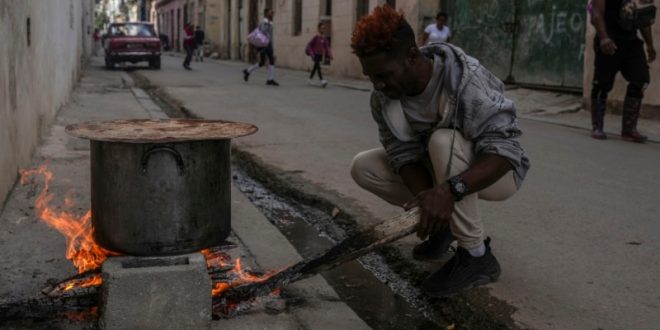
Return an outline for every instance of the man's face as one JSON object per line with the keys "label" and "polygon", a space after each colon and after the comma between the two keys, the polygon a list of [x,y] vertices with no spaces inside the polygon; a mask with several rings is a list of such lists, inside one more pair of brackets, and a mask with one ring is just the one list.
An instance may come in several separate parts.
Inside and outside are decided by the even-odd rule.
{"label": "man's face", "polygon": [[268,20],[273,20],[274,12],[272,9],[266,12],[266,18],[270,19]]}
{"label": "man's face", "polygon": [[440,26],[445,26],[447,21],[447,18],[443,16],[439,16],[436,20],[437,25]]}
{"label": "man's face", "polygon": [[407,58],[397,57],[390,57],[384,53],[377,54],[359,58],[361,64],[363,69],[363,74],[369,77],[373,85],[375,90],[383,92],[388,98],[395,99],[399,99],[408,93],[411,86],[409,82],[413,80],[410,76],[410,72]]}

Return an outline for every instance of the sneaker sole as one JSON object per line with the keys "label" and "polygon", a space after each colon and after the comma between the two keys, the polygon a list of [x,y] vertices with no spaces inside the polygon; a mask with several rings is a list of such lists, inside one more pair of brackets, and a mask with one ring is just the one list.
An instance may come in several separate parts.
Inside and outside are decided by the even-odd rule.
{"label": "sneaker sole", "polygon": [[643,144],[647,142],[648,139],[637,139],[629,137],[622,137],[621,139],[624,141],[628,142],[637,143]]}
{"label": "sneaker sole", "polygon": [[498,280],[501,273],[501,271],[497,271],[499,272],[489,275],[482,275],[469,284],[463,288],[457,290],[453,290],[445,292],[426,292],[426,296],[427,295],[434,298],[446,298],[454,296],[458,293],[462,291],[471,289],[476,287],[495,282]]}

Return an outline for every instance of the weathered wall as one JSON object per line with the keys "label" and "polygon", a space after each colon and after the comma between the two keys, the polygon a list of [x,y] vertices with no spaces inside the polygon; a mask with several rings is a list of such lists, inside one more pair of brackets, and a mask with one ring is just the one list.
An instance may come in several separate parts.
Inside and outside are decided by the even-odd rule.
{"label": "weathered wall", "polygon": [[[650,64],[651,82],[646,91],[644,99],[644,106],[640,116],[645,117],[660,118],[660,93],[656,92],[660,90],[660,57],[655,62]],[[596,33],[592,25],[588,23],[588,28],[586,34],[586,41],[584,61],[583,95],[585,106],[589,106],[590,102],[591,86],[593,78],[594,66],[594,58],[595,58],[593,41]],[[616,80],[613,90],[609,93],[608,111],[616,113],[621,113],[621,109],[627,86],[627,83],[619,73]],[[656,22],[652,29],[654,42],[656,50],[660,50],[660,22]]]}
{"label": "weathered wall", "polygon": [[91,32],[93,28],[93,0],[1,0],[0,5],[0,74],[0,209],[16,179],[19,168],[27,166],[33,152],[39,141],[40,135],[52,122],[58,109],[67,101],[71,91],[81,71],[84,59],[91,51]]}

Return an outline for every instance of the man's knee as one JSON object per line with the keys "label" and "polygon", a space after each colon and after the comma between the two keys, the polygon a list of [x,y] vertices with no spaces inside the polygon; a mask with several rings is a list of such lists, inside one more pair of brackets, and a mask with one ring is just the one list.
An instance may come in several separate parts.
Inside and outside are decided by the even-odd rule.
{"label": "man's knee", "polygon": [[[460,132],[449,129],[438,129],[432,134],[428,144],[428,154],[435,172],[436,180],[444,180],[451,176],[459,173],[466,169],[472,161],[473,156],[472,143],[464,138]],[[451,168],[447,167],[451,164]]]}
{"label": "man's knee", "polygon": [[647,85],[647,83],[643,82],[629,82],[627,89],[627,93],[626,94],[628,97],[643,98]]}
{"label": "man's knee", "polygon": [[353,179],[359,186],[364,188],[368,183],[367,175],[368,171],[368,155],[369,151],[364,151],[357,154],[353,159],[350,166],[350,172]]}
{"label": "man's knee", "polygon": [[[451,148],[454,131],[449,129],[439,129],[434,131],[429,140],[428,145],[429,153],[433,150],[448,150]],[[456,136],[460,135],[460,133],[456,133]]]}
{"label": "man's knee", "polygon": [[591,98],[594,99],[607,99],[609,91],[601,88],[597,85],[595,83],[592,87]]}

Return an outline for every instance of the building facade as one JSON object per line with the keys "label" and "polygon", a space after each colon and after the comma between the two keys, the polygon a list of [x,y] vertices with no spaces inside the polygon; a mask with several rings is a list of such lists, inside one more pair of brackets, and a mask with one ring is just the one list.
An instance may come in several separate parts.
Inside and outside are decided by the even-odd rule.
{"label": "building facade", "polygon": [[151,0],[153,4],[150,7],[150,11],[149,15],[159,34],[166,35],[173,51],[183,51],[183,29],[186,23],[198,26],[205,32],[205,51],[209,54],[216,52],[220,41],[220,36],[225,27],[221,25],[220,14],[221,9],[227,6],[228,1],[218,0]]}
{"label": "building facade", "polygon": [[207,54],[224,59],[238,60],[250,62],[256,59],[255,51],[246,41],[248,35],[263,19],[264,8],[271,8],[275,11],[274,26],[274,37],[275,53],[279,66],[297,69],[308,69],[310,64],[304,50],[307,43],[316,33],[318,22],[324,22],[328,25],[327,34],[331,41],[335,57],[334,61],[326,63],[326,71],[344,76],[361,77],[358,60],[351,54],[350,43],[351,34],[357,20],[378,5],[387,3],[404,11],[408,19],[420,33],[425,23],[432,21],[435,14],[440,7],[441,1],[433,0],[416,1],[412,0],[305,0],[156,0],[152,15],[155,19],[159,32],[168,36],[174,49],[180,51],[182,47],[182,30],[185,22],[190,22],[203,28],[206,34],[207,44],[205,48]]}

